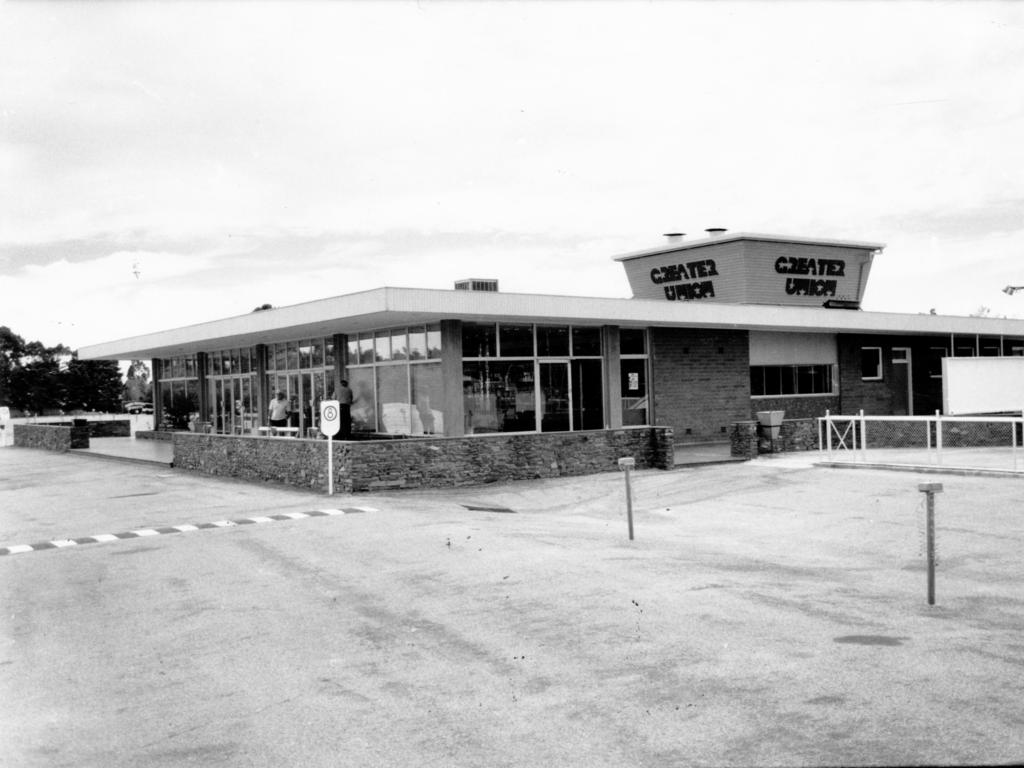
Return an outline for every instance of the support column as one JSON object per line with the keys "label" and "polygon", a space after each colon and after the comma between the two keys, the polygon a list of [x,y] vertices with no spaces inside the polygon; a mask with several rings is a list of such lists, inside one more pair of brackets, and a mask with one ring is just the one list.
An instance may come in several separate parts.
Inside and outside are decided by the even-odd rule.
{"label": "support column", "polygon": [[257,398],[257,408],[259,413],[258,426],[268,426],[267,414],[269,407],[269,396],[267,380],[267,344],[257,344],[254,348],[256,363],[255,367],[257,379],[255,390]]}
{"label": "support column", "polygon": [[209,397],[207,382],[207,365],[208,357],[205,352],[197,352],[195,356],[197,381],[198,409],[201,421],[213,421],[213,415],[210,408]]}
{"label": "support column", "polygon": [[334,366],[332,384],[332,390],[336,394],[340,386],[341,379],[349,380],[347,369],[350,363],[348,359],[348,348],[347,344],[348,336],[345,334],[334,334],[333,338],[334,350]]}
{"label": "support column", "polygon": [[153,402],[154,410],[154,430],[158,430],[163,421],[163,363],[162,359],[154,358],[151,362]]}
{"label": "support column", "polygon": [[604,375],[603,388],[605,395],[605,428],[615,429],[623,427],[621,384],[621,364],[619,330],[619,326],[602,326],[604,357]]}
{"label": "support column", "polygon": [[442,351],[441,360],[444,395],[443,411],[444,415],[444,436],[461,436],[465,435],[464,416],[462,353],[462,322],[458,320],[446,320],[441,322]]}

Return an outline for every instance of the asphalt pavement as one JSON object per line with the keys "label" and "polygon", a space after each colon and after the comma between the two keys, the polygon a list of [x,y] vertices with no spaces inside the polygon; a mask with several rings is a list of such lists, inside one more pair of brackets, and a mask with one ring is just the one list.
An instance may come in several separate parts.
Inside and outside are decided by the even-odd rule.
{"label": "asphalt pavement", "polygon": [[[621,473],[437,491],[334,496],[192,475],[177,470],[11,448],[0,450],[0,677],[0,766],[644,766],[985,765],[1024,761],[1024,602],[1020,578],[1023,480],[820,468],[792,458],[632,473],[635,540],[628,540]],[[943,483],[936,500],[938,555],[935,605],[926,600],[922,482]]]}

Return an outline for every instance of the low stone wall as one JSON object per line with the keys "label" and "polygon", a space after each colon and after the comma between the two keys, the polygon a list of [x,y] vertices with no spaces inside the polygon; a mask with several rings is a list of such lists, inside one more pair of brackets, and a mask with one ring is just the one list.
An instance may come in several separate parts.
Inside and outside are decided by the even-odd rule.
{"label": "low stone wall", "polygon": [[[334,486],[337,492],[359,492],[385,489],[453,487],[525,479],[572,476],[617,470],[617,458],[634,457],[637,468],[668,468],[673,466],[673,435],[671,429],[646,427],[569,433],[484,435],[455,438],[419,438],[400,440],[334,442]],[[326,440],[174,433],[174,467],[209,474],[276,483],[327,491]]]}
{"label": "low stone wall", "polygon": [[146,430],[137,430],[135,434],[135,439],[144,439],[165,441],[170,442],[174,433],[170,431]]}
{"label": "low stone wall", "polygon": [[731,435],[731,455],[751,459],[761,454],[816,450],[818,446],[818,433],[817,418],[783,420],[778,437],[772,440],[767,427],[763,427],[756,421],[734,422]]}
{"label": "low stone wall", "polygon": [[[88,437],[96,438],[109,437],[131,437],[131,425],[130,420],[112,420],[94,421],[83,419],[76,419],[80,424],[64,422],[39,422],[40,426],[70,426],[87,430]],[[84,446],[72,446],[75,447],[88,447],[88,443]]]}
{"label": "low stone wall", "polygon": [[[15,447],[33,448],[61,452],[66,452],[76,446],[72,444],[72,436],[73,428],[69,426],[54,426],[34,424],[15,424],[13,427]],[[86,432],[85,439],[88,447],[88,436]]]}

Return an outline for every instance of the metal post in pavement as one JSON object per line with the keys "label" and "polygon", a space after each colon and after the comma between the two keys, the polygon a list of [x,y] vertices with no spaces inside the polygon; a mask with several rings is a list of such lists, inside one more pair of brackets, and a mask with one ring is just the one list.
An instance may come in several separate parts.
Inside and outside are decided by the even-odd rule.
{"label": "metal post in pavement", "polygon": [[618,467],[625,472],[625,486],[627,511],[628,531],[629,539],[634,541],[634,536],[632,506],[632,498],[630,478],[630,471],[635,465],[635,459],[631,457],[627,457],[618,459]]}
{"label": "metal post in pavement", "polygon": [[926,535],[928,604],[935,605],[935,514],[934,499],[935,493],[942,492],[944,486],[940,483],[921,483],[918,487],[919,491],[926,493]]}

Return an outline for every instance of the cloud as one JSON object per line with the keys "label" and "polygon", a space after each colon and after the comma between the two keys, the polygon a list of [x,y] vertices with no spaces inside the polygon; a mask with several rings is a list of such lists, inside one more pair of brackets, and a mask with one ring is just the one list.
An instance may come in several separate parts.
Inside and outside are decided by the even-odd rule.
{"label": "cloud", "polygon": [[[497,277],[504,290],[625,296],[626,284],[611,255],[655,244],[666,230],[701,232],[705,227],[886,241],[868,296],[889,310],[912,305],[926,295],[904,287],[925,282],[944,306],[977,303],[988,285],[963,280],[962,265],[988,259],[991,279],[1001,263],[1013,264],[1021,226],[1014,208],[1023,197],[1024,99],[1018,86],[1024,62],[1024,7],[1016,4],[676,3],[220,3],[0,4],[0,238],[0,261],[13,299],[3,313],[45,334],[64,329],[25,297],[43,290],[62,299],[57,313],[92,331],[78,344],[243,312],[267,301],[279,305],[386,284],[446,287],[461,276]],[[891,274],[895,287],[872,293]]]}

